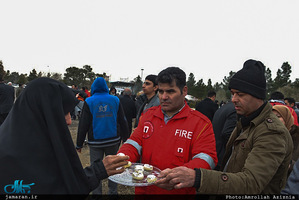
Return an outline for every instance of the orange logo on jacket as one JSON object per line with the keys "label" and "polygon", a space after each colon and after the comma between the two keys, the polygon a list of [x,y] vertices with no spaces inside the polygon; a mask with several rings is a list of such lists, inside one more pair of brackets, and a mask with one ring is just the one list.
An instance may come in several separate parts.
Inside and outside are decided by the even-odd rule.
{"label": "orange logo on jacket", "polygon": [[151,137],[152,133],[153,135],[154,129],[154,128],[151,122],[148,121],[144,123],[143,128],[143,138],[146,139],[150,137]]}

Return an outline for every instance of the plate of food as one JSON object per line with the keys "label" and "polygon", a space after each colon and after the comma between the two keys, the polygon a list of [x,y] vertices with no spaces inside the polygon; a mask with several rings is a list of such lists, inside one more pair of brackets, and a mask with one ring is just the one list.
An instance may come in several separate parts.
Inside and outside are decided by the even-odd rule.
{"label": "plate of food", "polygon": [[148,186],[153,184],[156,182],[161,171],[160,169],[151,165],[142,163],[132,163],[130,161],[124,172],[123,173],[114,175],[109,177],[108,179],[119,184],[125,185],[128,186]]}

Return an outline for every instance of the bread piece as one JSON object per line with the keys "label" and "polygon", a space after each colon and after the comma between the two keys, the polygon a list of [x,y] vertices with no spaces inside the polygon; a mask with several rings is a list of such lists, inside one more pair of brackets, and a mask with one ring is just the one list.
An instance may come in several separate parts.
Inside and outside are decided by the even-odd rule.
{"label": "bread piece", "polygon": [[152,175],[148,175],[146,179],[148,183],[154,183],[157,179],[157,177],[155,175],[151,174]]}
{"label": "bread piece", "polygon": [[143,173],[135,172],[132,173],[132,178],[136,180],[142,180],[144,177]]}

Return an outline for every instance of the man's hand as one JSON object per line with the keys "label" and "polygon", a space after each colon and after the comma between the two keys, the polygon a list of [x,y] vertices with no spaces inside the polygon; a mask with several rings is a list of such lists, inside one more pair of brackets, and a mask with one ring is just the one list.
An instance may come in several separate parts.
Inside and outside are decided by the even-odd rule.
{"label": "man's hand", "polygon": [[109,155],[105,157],[102,162],[103,162],[105,168],[108,175],[109,176],[116,174],[122,173],[124,170],[125,169],[124,166],[128,164],[128,162],[129,156],[121,156],[113,155]]}
{"label": "man's hand", "polygon": [[171,172],[171,169],[168,168],[164,170],[158,175],[158,179],[155,183],[155,185],[159,187],[167,190],[171,190],[174,189],[174,185],[171,185],[167,179],[166,180],[167,175]]}
{"label": "man's hand", "polygon": [[174,189],[179,189],[189,187],[193,187],[195,180],[196,173],[194,169],[192,169],[185,167],[181,166],[182,167],[179,167],[171,169],[166,169],[161,172],[159,177],[165,177],[160,180],[157,181],[156,184],[158,187],[162,186],[167,183],[168,186],[173,186]]}

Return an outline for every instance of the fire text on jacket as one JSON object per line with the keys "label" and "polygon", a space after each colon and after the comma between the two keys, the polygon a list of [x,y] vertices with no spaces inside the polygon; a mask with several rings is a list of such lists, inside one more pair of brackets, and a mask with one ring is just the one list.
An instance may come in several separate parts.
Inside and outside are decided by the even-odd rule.
{"label": "fire text on jacket", "polygon": [[192,139],[193,132],[185,130],[180,129],[176,129],[175,132],[175,136],[183,137],[184,138],[188,139]]}

